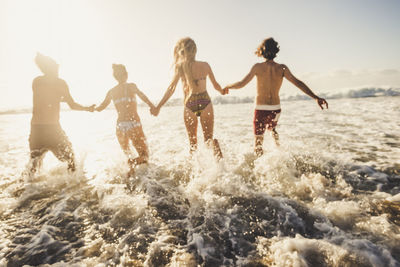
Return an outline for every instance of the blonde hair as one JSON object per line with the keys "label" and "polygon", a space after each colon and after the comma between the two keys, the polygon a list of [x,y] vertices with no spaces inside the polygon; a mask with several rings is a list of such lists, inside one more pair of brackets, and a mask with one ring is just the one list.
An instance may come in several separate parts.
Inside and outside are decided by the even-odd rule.
{"label": "blonde hair", "polygon": [[197,49],[195,42],[190,37],[186,37],[179,40],[176,44],[174,50],[174,56],[175,74],[180,73],[184,79],[187,85],[189,85],[189,93],[195,87],[195,83],[193,78],[192,69],[192,65],[195,60]]}

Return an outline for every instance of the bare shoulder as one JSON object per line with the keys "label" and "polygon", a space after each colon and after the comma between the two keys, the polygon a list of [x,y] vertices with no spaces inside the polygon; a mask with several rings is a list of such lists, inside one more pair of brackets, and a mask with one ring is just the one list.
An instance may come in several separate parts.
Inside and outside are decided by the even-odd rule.
{"label": "bare shoulder", "polygon": [[136,84],[131,82],[132,83],[128,83],[129,88],[136,89],[137,89],[137,85]]}
{"label": "bare shoulder", "polygon": [[257,69],[263,66],[265,64],[263,63],[255,63],[252,68],[255,69]]}
{"label": "bare shoulder", "polygon": [[43,78],[43,76],[38,76],[33,79],[33,83],[37,83],[41,81]]}
{"label": "bare shoulder", "polygon": [[43,76],[39,76],[35,78],[34,78],[32,82],[32,89],[35,91],[39,86],[40,88],[40,85],[43,79]]}
{"label": "bare shoulder", "polygon": [[256,74],[260,72],[260,70],[262,70],[263,65],[264,67],[264,63],[256,63],[252,66],[251,71],[255,74]]}
{"label": "bare shoulder", "polygon": [[288,69],[287,65],[283,64],[278,64],[279,67],[283,70]]}
{"label": "bare shoulder", "polygon": [[118,91],[119,85],[117,85],[113,87],[114,88],[109,89],[108,94],[112,94],[116,93],[117,89]]}
{"label": "bare shoulder", "polygon": [[58,83],[59,81],[60,85],[65,86],[67,86],[67,82],[64,80],[60,78],[58,78]]}
{"label": "bare shoulder", "polygon": [[65,80],[61,79],[62,78],[57,78],[56,80],[57,90],[59,90],[60,94],[64,95],[69,94],[69,88]]}
{"label": "bare shoulder", "polygon": [[135,94],[137,93],[138,89],[137,85],[134,83],[129,83],[127,84],[129,89],[130,90]]}
{"label": "bare shoulder", "polygon": [[200,71],[203,72],[207,73],[207,75],[212,71],[211,67],[208,62],[204,61],[197,61],[198,66],[198,70],[202,70]]}
{"label": "bare shoulder", "polygon": [[210,67],[209,63],[205,61],[197,61],[197,63],[200,68],[209,69]]}
{"label": "bare shoulder", "polygon": [[282,75],[284,76],[289,69],[288,69],[287,65],[283,64],[277,64],[278,69],[281,71],[282,71]]}

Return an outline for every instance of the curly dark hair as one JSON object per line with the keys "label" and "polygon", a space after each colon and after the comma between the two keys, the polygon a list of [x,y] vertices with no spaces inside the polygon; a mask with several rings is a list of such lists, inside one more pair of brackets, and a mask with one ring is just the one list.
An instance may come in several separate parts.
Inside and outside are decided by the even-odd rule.
{"label": "curly dark hair", "polygon": [[271,37],[262,41],[262,42],[258,47],[255,53],[256,55],[260,57],[265,57],[263,58],[267,59],[271,60],[275,58],[277,53],[280,51],[278,44],[272,37]]}

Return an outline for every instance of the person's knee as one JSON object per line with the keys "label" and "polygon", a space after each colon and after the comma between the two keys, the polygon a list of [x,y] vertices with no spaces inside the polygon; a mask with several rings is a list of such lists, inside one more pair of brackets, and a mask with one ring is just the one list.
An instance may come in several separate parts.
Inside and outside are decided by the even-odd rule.
{"label": "person's knee", "polygon": [[42,157],[46,151],[42,149],[33,149],[35,150],[31,150],[30,155],[31,159],[38,159]]}
{"label": "person's knee", "polygon": [[149,152],[147,146],[141,151],[140,150],[139,157],[146,159],[150,158],[149,157]]}
{"label": "person's knee", "polygon": [[255,135],[255,143],[256,145],[260,145],[261,144],[262,145],[264,137],[263,139],[263,135]]}

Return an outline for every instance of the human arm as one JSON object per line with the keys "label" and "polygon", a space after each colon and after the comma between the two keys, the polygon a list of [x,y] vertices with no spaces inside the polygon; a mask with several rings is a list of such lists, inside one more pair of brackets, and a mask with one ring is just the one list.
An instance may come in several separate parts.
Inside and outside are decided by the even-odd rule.
{"label": "human arm", "polygon": [[144,93],[138,89],[138,87],[134,84],[132,84],[134,91],[139,97],[142,101],[146,103],[151,109],[155,108],[154,104],[150,101]]}
{"label": "human arm", "polygon": [[65,84],[64,92],[62,97],[63,101],[67,103],[71,109],[76,110],[84,111],[88,111],[93,112],[95,107],[95,105],[94,104],[90,106],[83,106],[75,102],[70,94],[68,86]]}
{"label": "human arm", "polygon": [[176,72],[172,81],[168,87],[163,97],[159,103],[152,112],[153,115],[158,115],[159,112],[161,107],[164,105],[173,94],[175,91],[177,84],[179,81],[180,77],[179,72]]}
{"label": "human arm", "polygon": [[228,90],[222,89],[222,88],[218,82],[216,80],[212,70],[208,63],[207,64],[208,70],[208,74],[209,78],[215,89],[216,90],[222,94],[223,95],[227,94]]}
{"label": "human arm", "polygon": [[94,109],[99,112],[105,109],[110,103],[112,99],[111,93],[111,89],[107,94],[105,98],[101,104]]}
{"label": "human arm", "polygon": [[328,104],[326,100],[315,95],[309,87],[304,83],[300,80],[295,77],[290,71],[287,66],[283,65],[284,69],[284,70],[283,74],[285,78],[301,90],[306,94],[316,100],[321,109],[323,109],[323,106],[325,103],[326,107],[327,108],[328,108]]}
{"label": "human arm", "polygon": [[256,65],[254,65],[248,74],[240,81],[226,86],[224,89],[228,90],[231,89],[239,89],[243,87],[249,83],[252,80],[256,73]]}

